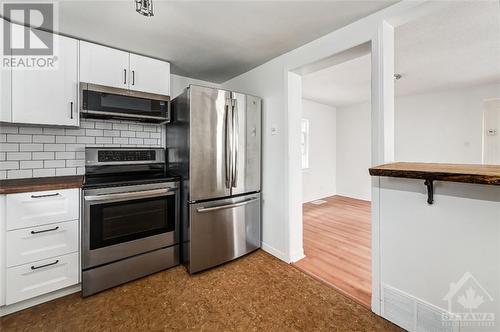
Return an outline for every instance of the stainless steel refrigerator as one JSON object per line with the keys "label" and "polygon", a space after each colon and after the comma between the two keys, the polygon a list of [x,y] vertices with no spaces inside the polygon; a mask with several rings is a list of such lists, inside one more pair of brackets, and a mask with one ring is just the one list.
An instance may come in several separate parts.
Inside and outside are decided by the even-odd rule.
{"label": "stainless steel refrigerator", "polygon": [[166,126],[169,170],[182,176],[181,205],[181,217],[182,259],[190,273],[195,273],[237,258],[259,248],[261,240],[261,99],[254,96],[223,90],[191,85],[172,101],[172,122]]}

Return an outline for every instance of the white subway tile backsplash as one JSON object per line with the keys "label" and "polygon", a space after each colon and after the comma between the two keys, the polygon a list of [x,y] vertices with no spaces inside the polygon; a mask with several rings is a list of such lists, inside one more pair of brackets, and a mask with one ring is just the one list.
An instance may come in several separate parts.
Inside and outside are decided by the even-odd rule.
{"label": "white subway tile backsplash", "polygon": [[20,144],[19,147],[20,149],[18,150],[23,151],[43,151],[43,144]]}
{"label": "white subway tile backsplash", "polygon": [[95,137],[94,137],[80,136],[82,137],[77,137],[77,141],[76,142],[80,144],[95,144]]}
{"label": "white subway tile backsplash", "polygon": [[30,169],[28,170],[8,170],[7,173],[7,177],[8,179],[23,178],[27,178],[32,177],[32,170]]}
{"label": "white subway tile backsplash", "polygon": [[12,151],[19,151],[19,144],[16,144],[4,143],[0,145],[0,150],[5,152]]}
{"label": "white subway tile backsplash", "polygon": [[45,160],[44,163],[44,167],[47,168],[56,168],[65,167],[65,160]]}
{"label": "white subway tile backsplash", "polygon": [[19,129],[19,133],[22,134],[42,134],[42,128],[40,127],[20,127]]}
{"label": "white subway tile backsplash", "polygon": [[75,159],[76,153],[74,152],[56,152],[55,155],[55,159]]}
{"label": "white subway tile backsplash", "polygon": [[83,160],[66,160],[66,167],[81,167],[85,166],[85,161]]}
{"label": "white subway tile backsplash", "polygon": [[133,131],[121,131],[120,134],[121,137],[135,137],[136,135],[137,134]]}
{"label": "white subway tile backsplash", "polygon": [[95,127],[95,123],[93,121],[87,120],[81,120],[80,123],[80,127],[83,128],[93,128]]}
{"label": "white subway tile backsplash", "polygon": [[44,162],[41,160],[22,160],[24,161],[20,161],[20,169],[28,169],[39,168],[43,168],[44,166]]}
{"label": "white subway tile backsplash", "polygon": [[7,134],[7,142],[16,143],[31,143],[32,139],[32,136],[30,135],[18,134]]}
{"label": "white subway tile backsplash", "polygon": [[12,126],[0,124],[0,133],[11,134],[17,134],[19,131],[17,126]]}
{"label": "white subway tile backsplash", "polygon": [[116,144],[128,144],[128,138],[118,137],[114,137],[113,139],[113,143]]}
{"label": "white subway tile backsplash", "polygon": [[32,159],[35,160],[49,160],[54,159],[54,152],[33,152],[32,155]]}
{"label": "white subway tile backsplash", "polygon": [[63,144],[44,144],[44,151],[65,151],[65,145]]}
{"label": "white subway tile backsplash", "polygon": [[0,164],[0,170],[18,169],[19,167],[19,161],[1,161]]}
{"label": "white subway tile backsplash", "polygon": [[76,143],[76,137],[74,136],[56,136],[56,143],[60,144],[63,143]]}
{"label": "white subway tile backsplash", "polygon": [[103,133],[104,136],[117,137],[121,136],[120,135],[120,131],[116,130],[104,130]]}
{"label": "white subway tile backsplash", "polygon": [[45,168],[41,169],[34,169],[33,172],[33,177],[46,177],[55,176],[55,169]]}
{"label": "white subway tile backsplash", "polygon": [[7,152],[7,160],[31,160],[31,153],[29,152]]}
{"label": "white subway tile backsplash", "polygon": [[71,136],[84,136],[85,134],[85,129],[82,129],[78,128],[80,129],[66,129],[65,134]]}
{"label": "white subway tile backsplash", "polygon": [[65,129],[63,128],[57,128],[47,127],[43,128],[43,134],[56,135],[64,135],[65,133]]}
{"label": "white subway tile backsplash", "polygon": [[61,176],[76,175],[76,168],[57,168],[56,171],[56,176]]}
{"label": "white subway tile backsplash", "polygon": [[66,146],[65,150],[68,151],[84,151],[85,149],[85,144],[66,144]]}
{"label": "white subway tile backsplash", "polygon": [[96,122],[95,124],[95,128],[98,129],[112,129],[113,126],[112,123],[108,122]]}
{"label": "white subway tile backsplash", "polygon": [[164,145],[161,139],[161,133],[165,126],[150,125],[131,121],[82,119],[80,128],[64,128],[35,126],[31,127],[14,125],[0,125],[0,166],[0,179],[10,178],[33,177],[84,174],[85,146],[133,147],[160,147]]}
{"label": "white subway tile backsplash", "polygon": [[51,135],[34,135],[33,138],[33,143],[55,143],[55,136]]}
{"label": "white subway tile backsplash", "polygon": [[112,144],[113,139],[111,138],[113,137],[96,137],[95,143],[98,144]]}

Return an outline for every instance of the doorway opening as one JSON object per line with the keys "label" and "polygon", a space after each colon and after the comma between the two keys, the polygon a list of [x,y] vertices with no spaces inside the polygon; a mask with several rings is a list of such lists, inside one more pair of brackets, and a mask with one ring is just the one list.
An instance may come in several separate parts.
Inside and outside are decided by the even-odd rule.
{"label": "doorway opening", "polygon": [[293,264],[300,270],[332,286],[344,294],[370,309],[371,305],[371,179],[368,173],[372,158],[371,146],[371,49],[368,43],[343,52],[329,59],[327,65],[317,66],[302,75],[302,114],[301,131],[303,219],[303,245],[305,257]]}

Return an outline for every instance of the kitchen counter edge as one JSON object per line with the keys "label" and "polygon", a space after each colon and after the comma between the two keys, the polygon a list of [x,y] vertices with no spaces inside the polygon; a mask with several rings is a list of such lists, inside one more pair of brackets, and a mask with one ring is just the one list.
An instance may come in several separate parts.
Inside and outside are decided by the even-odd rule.
{"label": "kitchen counter edge", "polygon": [[0,180],[0,194],[8,194],[30,192],[77,188],[81,188],[83,183],[83,175],[73,176],[64,176],[46,177],[32,178],[12,179]]}

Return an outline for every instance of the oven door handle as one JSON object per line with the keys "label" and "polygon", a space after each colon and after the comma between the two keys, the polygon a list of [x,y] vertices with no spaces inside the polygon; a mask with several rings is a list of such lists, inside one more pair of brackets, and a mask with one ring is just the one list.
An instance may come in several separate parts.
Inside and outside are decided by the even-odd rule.
{"label": "oven door handle", "polygon": [[173,195],[177,189],[165,188],[164,189],[160,189],[141,191],[129,192],[125,193],[107,194],[87,196],[84,196],[84,200],[89,202],[98,201],[104,201],[127,200],[138,199],[143,198],[156,197],[164,195]]}

